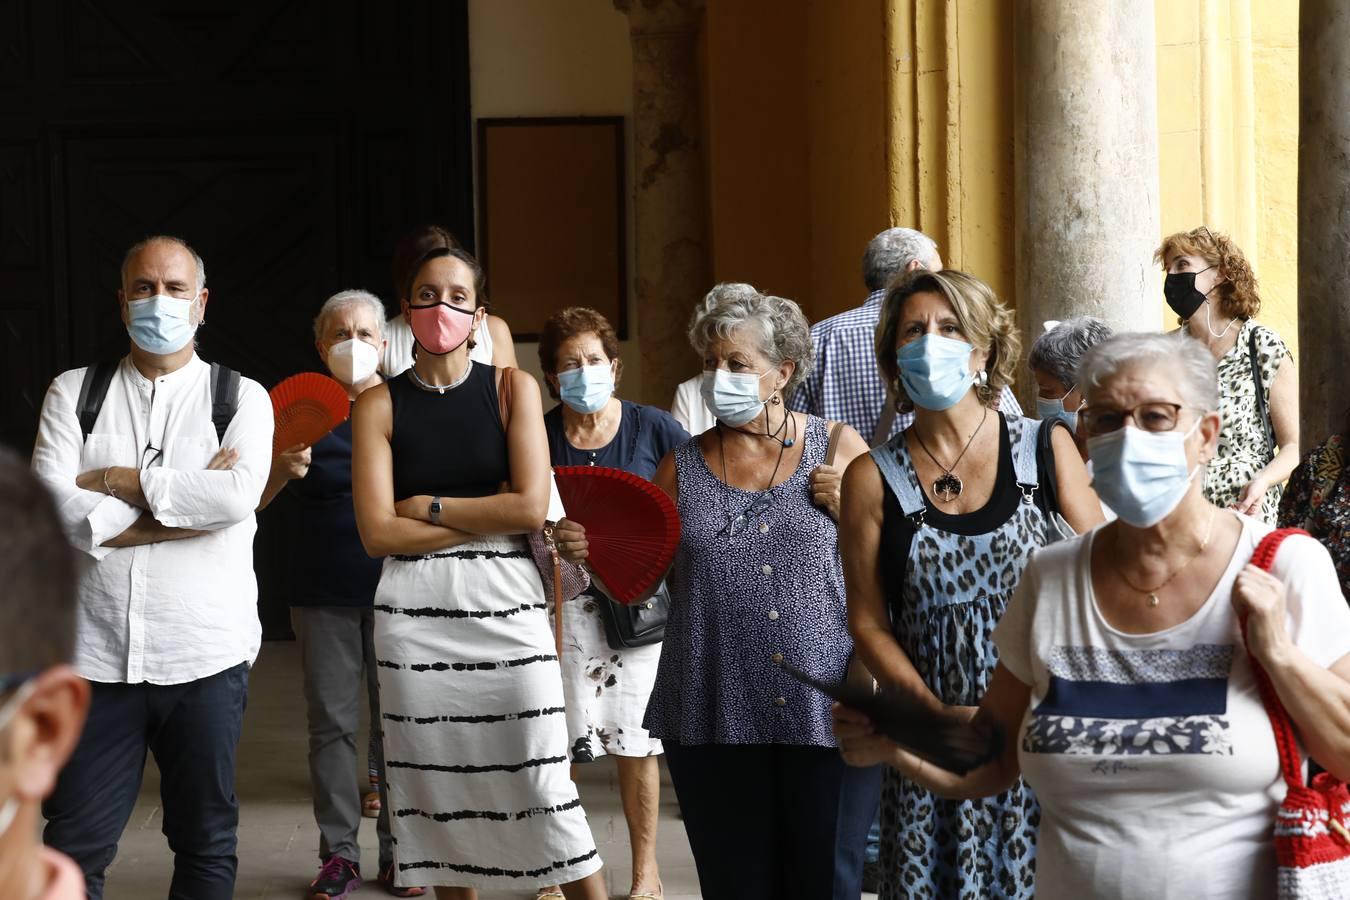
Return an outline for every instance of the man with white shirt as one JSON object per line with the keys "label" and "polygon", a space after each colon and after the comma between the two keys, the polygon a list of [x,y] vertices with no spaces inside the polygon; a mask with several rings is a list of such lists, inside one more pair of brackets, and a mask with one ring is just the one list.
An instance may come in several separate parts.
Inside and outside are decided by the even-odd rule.
{"label": "man with white shirt", "polygon": [[197,253],[178,237],[152,237],[132,247],[124,260],[118,302],[131,339],[130,354],[114,365],[71,370],[56,377],[46,396],[31,465],[54,496],[68,537],[90,564],[81,576],[74,665],[92,684],[92,701],[85,731],[45,808],[45,842],[73,858],[85,872],[90,900],[102,898],[105,872],[138,796],[147,750],[154,754],[161,776],[163,831],[176,858],[170,898],[228,900],[234,892],[238,806],[234,791],[235,754],[246,698],[248,669],[256,657],[261,637],[252,560],[254,515],[271,463],[272,411],[268,395],[258,384],[207,364],[196,355],[194,337],[208,303],[204,267]]}

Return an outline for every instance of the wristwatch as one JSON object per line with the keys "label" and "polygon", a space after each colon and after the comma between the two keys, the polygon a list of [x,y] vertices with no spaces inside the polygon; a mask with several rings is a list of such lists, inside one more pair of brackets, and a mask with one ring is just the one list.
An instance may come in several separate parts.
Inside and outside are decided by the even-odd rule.
{"label": "wristwatch", "polygon": [[435,495],[430,502],[429,511],[430,522],[436,525],[440,525],[440,517],[442,510],[441,498]]}

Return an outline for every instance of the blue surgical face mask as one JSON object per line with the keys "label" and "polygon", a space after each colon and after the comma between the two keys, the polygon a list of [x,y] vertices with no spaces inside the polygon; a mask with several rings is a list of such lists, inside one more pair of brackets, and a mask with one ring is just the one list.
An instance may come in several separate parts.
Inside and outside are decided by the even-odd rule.
{"label": "blue surgical face mask", "polygon": [[707,407],[720,422],[732,427],[738,427],[752,420],[766,403],[759,395],[761,381],[772,369],[760,374],[752,373],[732,373],[723,369],[704,371],[701,386],[701,394]]}
{"label": "blue surgical face mask", "polygon": [[191,341],[196,331],[196,326],[192,321],[192,308],[196,299],[184,299],[162,294],[147,298],[128,301],[128,333],[137,346],[149,353],[165,356],[179,351]]}
{"label": "blue surgical face mask", "polygon": [[1137,528],[1151,527],[1169,515],[1182,501],[1200,467],[1189,468],[1184,443],[1200,424],[1198,419],[1189,431],[1150,432],[1127,425],[1109,433],[1092,437],[1086,443],[1093,470],[1093,485],[1100,499],[1123,521]]}
{"label": "blue surgical face mask", "polygon": [[945,410],[953,406],[965,396],[974,382],[974,375],[970,370],[970,356],[974,348],[971,343],[926,333],[918,339],[900,348],[897,352],[901,384],[908,397],[916,406],[933,411]]}
{"label": "blue surgical face mask", "polygon": [[593,414],[601,410],[613,395],[615,390],[612,364],[589,365],[560,372],[557,375],[560,399],[579,414]]}
{"label": "blue surgical face mask", "polygon": [[1075,389],[1076,385],[1068,390],[1063,396],[1057,399],[1036,398],[1036,405],[1038,416],[1042,420],[1057,418],[1065,422],[1071,431],[1077,431],[1078,410],[1069,411],[1065,409],[1063,400]]}

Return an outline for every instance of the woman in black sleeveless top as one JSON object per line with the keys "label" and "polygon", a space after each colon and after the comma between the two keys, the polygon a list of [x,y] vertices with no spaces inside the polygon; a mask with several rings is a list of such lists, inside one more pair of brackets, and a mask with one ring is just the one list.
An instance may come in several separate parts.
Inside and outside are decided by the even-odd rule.
{"label": "woman in black sleeveless top", "polygon": [[604,897],[601,863],[568,769],[562,687],[539,575],[524,534],[543,525],[549,499],[549,461],[538,386],[528,374],[508,369],[514,405],[508,428],[503,428],[497,394],[502,371],[469,360],[471,334],[485,310],[477,301],[484,277],[475,259],[459,249],[437,248],[424,257],[404,291],[402,306],[417,341],[414,368],[362,394],[354,410],[353,482],[357,523],[368,554],[387,557],[375,599],[375,633],[389,798],[396,849],[396,884],[434,884],[439,898],[472,898],[477,887],[526,888],[561,882],[568,897]]}

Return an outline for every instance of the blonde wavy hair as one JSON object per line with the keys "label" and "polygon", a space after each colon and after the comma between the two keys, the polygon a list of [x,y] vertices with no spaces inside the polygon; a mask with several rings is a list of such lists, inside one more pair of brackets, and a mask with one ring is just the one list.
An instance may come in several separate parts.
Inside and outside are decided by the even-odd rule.
{"label": "blonde wavy hair", "polygon": [[917,269],[893,282],[887,290],[875,336],[874,350],[879,369],[900,404],[907,408],[911,405],[900,381],[897,354],[898,338],[906,301],[914,294],[928,292],[939,294],[949,302],[967,341],[990,355],[985,369],[987,377],[983,384],[976,383],[977,396],[983,405],[992,406],[1007,385],[1012,383],[1021,351],[1021,339],[1016,329],[1013,311],[1003,304],[988,285],[972,275],[950,268],[939,272]]}
{"label": "blonde wavy hair", "polygon": [[1154,254],[1154,261],[1162,265],[1165,271],[1171,260],[1184,255],[1197,255],[1216,268],[1226,280],[1217,286],[1221,313],[1230,318],[1250,318],[1257,315],[1261,305],[1256,276],[1241,250],[1227,234],[1212,231],[1203,225],[1190,231],[1177,233],[1167,236]]}

